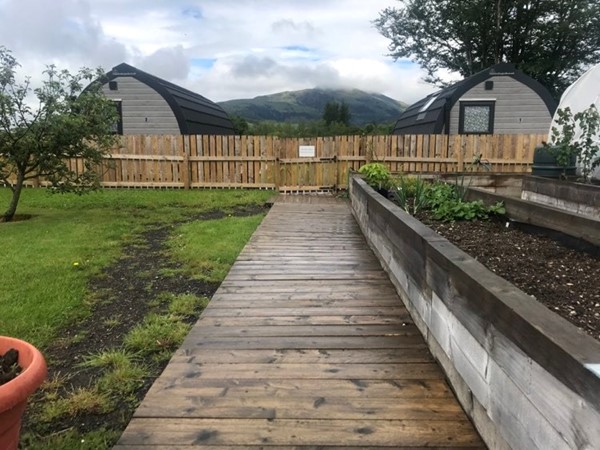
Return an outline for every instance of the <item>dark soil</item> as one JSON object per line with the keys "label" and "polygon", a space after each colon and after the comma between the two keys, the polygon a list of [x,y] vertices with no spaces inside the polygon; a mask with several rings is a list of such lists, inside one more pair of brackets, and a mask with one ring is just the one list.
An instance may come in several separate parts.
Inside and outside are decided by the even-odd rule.
{"label": "dark soil", "polygon": [[419,219],[483,264],[489,269],[510,282],[594,338],[600,339],[600,250],[596,247],[578,243],[557,233],[531,227],[527,227],[502,219],[468,222],[440,223],[425,215],[421,215]]}
{"label": "dark soil", "polygon": [[18,364],[18,351],[15,349],[10,349],[0,356],[0,386],[14,379],[21,372],[21,368]]}
{"label": "dark soil", "polygon": [[[211,298],[220,283],[207,283],[190,277],[179,271],[181,264],[168,258],[165,243],[173,229],[180,223],[150,227],[140,235],[134,244],[127,245],[123,250],[121,257],[90,282],[89,290],[93,304],[90,315],[62,331],[60,338],[43,351],[48,363],[48,380],[58,377],[66,377],[67,381],[57,391],[62,396],[77,389],[90,387],[100,376],[102,369],[81,367],[81,363],[86,356],[108,349],[121,347],[125,335],[145,318],[148,313],[161,311],[160,306],[156,306],[156,299],[160,294],[169,293],[177,295],[187,293]],[[152,384],[168,363],[149,362],[152,374],[135,394],[135,398],[122,399],[111,412],[103,414],[88,414],[66,417],[49,424],[42,424],[35,419],[40,410],[47,392],[43,388],[37,392],[26,412],[23,425],[23,433],[41,437],[72,430],[83,433],[104,428],[110,430],[122,431],[131,418],[133,412]],[[185,222],[219,219],[230,214],[234,216],[249,216],[264,212],[264,206],[238,208],[231,212],[214,211],[189,216]],[[190,323],[194,323],[202,311],[186,319]]]}

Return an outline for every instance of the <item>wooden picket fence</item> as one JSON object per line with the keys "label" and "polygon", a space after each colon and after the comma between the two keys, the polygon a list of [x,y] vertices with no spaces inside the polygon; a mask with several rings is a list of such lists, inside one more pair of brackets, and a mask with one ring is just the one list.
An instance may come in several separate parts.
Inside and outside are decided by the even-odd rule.
{"label": "wooden picket fence", "polygon": [[[474,171],[500,173],[529,173],[535,147],[540,144],[546,135],[463,135],[343,136],[312,138],[280,138],[269,136],[222,136],[192,135],[180,136],[158,135],[125,136],[99,169],[103,187],[152,188],[252,188],[277,189],[283,192],[296,192],[331,190],[347,187],[348,173],[366,163],[376,161],[385,163],[393,173],[441,173]],[[82,162],[73,159],[69,163],[72,170],[82,171]],[[37,185],[44,185],[43,180],[37,180]]]}

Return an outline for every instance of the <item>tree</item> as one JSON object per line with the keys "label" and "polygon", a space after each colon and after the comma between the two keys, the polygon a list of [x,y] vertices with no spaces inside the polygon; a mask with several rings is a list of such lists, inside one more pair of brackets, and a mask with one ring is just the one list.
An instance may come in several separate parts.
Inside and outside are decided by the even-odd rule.
{"label": "tree", "polygon": [[234,130],[234,132],[238,135],[248,135],[250,128],[250,127],[246,119],[238,115],[231,115],[230,118],[232,122]]}
{"label": "tree", "polygon": [[344,102],[339,103],[335,101],[330,101],[325,104],[323,115],[323,119],[326,125],[329,126],[334,123],[340,123],[348,126],[350,122],[351,116],[349,106]]}
{"label": "tree", "polygon": [[416,62],[427,71],[426,81],[441,85],[440,70],[446,69],[466,77],[478,72],[496,63],[511,62],[544,85],[557,97],[589,66],[600,61],[600,3],[596,0],[400,0],[400,8],[389,7],[383,10],[374,22],[380,33],[391,40],[389,47],[391,54],[395,59],[408,58]]}
{"label": "tree", "polygon": [[347,126],[350,124],[351,114],[349,108],[349,107],[346,103],[342,101],[339,107],[339,112],[338,121],[343,124]]}
{"label": "tree", "polygon": [[[102,94],[101,87],[103,72],[99,69],[95,71],[85,68],[80,69],[75,75],[65,70],[59,71],[53,64],[44,71],[45,78],[40,88],[32,89],[28,78],[23,82],[17,82],[16,73],[19,64],[8,49],[0,46],[0,183],[10,187],[12,195],[3,217],[5,221],[11,221],[14,217],[25,181],[37,177],[45,178],[54,192],[74,192],[81,193],[99,186],[97,169],[106,153],[116,143],[117,137],[113,130],[118,117],[114,103]],[[73,158],[82,159],[84,170],[79,173],[70,169],[67,161]],[[30,106],[35,100],[36,106]],[[84,90],[84,83],[89,85]]]}
{"label": "tree", "polygon": [[334,101],[329,101],[324,105],[323,119],[326,125],[328,126],[334,122],[338,121],[339,113],[339,104]]}

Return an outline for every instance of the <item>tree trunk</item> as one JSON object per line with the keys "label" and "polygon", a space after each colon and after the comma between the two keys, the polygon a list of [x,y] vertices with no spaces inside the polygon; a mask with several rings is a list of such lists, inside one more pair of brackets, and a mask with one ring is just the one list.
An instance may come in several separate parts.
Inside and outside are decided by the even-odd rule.
{"label": "tree trunk", "polygon": [[502,4],[501,0],[497,0],[496,7],[496,21],[494,57],[496,65],[502,62],[502,50],[503,44],[502,39],[503,35],[502,24]]}
{"label": "tree trunk", "polygon": [[7,210],[6,211],[3,216],[5,221],[8,222],[12,221],[14,217],[20,197],[25,179],[25,175],[19,171],[15,185],[12,188],[12,197]]}

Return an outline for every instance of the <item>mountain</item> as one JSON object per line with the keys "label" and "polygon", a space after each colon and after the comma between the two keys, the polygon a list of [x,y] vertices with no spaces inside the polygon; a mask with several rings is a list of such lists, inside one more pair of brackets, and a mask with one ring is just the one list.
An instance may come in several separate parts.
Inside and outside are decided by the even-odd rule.
{"label": "mountain", "polygon": [[356,89],[351,90],[315,88],[296,91],[289,91],[247,99],[240,99],[218,102],[228,114],[240,116],[251,122],[260,121],[269,121],[297,123],[303,121],[316,121],[322,118],[324,107],[326,103],[331,101],[344,102],[348,105],[351,115],[351,123],[358,125],[364,125],[368,123],[385,123],[394,122],[407,105],[381,94],[369,93]]}

